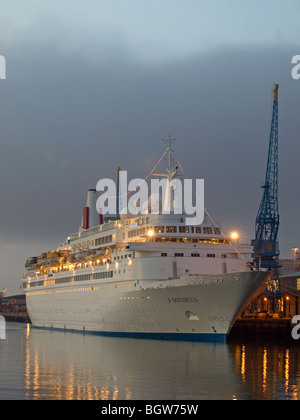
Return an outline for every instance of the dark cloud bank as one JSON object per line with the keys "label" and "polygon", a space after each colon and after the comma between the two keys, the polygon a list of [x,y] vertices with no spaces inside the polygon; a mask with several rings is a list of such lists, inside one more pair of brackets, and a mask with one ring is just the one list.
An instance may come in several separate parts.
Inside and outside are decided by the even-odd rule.
{"label": "dark cloud bank", "polygon": [[[41,243],[49,249],[64,240],[68,234],[77,230],[86,196],[86,190],[103,177],[114,178],[118,164],[128,170],[130,179],[145,176],[163,153],[162,138],[172,134],[176,139],[176,156],[190,178],[205,178],[205,205],[215,219],[227,227],[240,225],[248,242],[253,237],[255,220],[262,194],[260,187],[264,180],[267,158],[272,102],[271,91],[273,82],[280,83],[280,242],[284,256],[291,256],[291,247],[299,245],[299,151],[299,95],[300,83],[291,78],[291,57],[298,53],[293,46],[233,48],[221,49],[189,57],[183,61],[176,60],[153,64],[144,63],[128,51],[116,47],[108,53],[91,51],[80,54],[77,50],[72,53],[51,44],[45,49],[38,45],[23,45],[7,50],[7,81],[1,81],[0,115],[1,119],[0,168],[1,191],[0,226],[1,244],[12,243],[12,253],[6,249],[1,253],[12,258],[7,270],[3,270],[5,281],[19,285],[17,277],[23,270],[23,259]],[[20,246],[13,257],[13,244]]]}

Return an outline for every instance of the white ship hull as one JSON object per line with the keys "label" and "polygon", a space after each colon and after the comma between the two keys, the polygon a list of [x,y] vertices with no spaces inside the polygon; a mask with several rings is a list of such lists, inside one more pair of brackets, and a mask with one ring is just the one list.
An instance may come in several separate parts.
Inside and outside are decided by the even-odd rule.
{"label": "white ship hull", "polygon": [[126,336],[140,338],[149,338],[203,341],[225,341],[236,318],[245,306],[261,291],[265,288],[269,274],[260,272],[244,272],[214,276],[198,276],[151,283],[145,282],[130,284],[116,283],[112,281],[102,282],[91,281],[83,282],[79,285],[66,285],[36,288],[34,293],[27,292],[27,306],[29,315],[34,326],[39,327],[95,333],[114,336]]}

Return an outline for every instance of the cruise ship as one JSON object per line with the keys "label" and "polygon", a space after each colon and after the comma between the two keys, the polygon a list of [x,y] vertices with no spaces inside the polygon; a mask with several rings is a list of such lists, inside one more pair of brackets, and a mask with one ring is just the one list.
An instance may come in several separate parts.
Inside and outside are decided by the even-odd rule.
{"label": "cruise ship", "polygon": [[[149,211],[144,214],[104,217],[96,209],[97,189],[89,189],[83,213],[82,222],[78,232],[70,235],[64,244],[55,249],[27,259],[25,266],[27,270],[22,281],[22,288],[26,296],[27,308],[32,324],[37,327],[123,337],[199,341],[225,342],[235,320],[247,305],[266,287],[270,274],[253,270],[247,260],[252,252],[252,246],[232,242],[231,238],[224,235],[220,227],[206,214],[200,226],[187,226],[185,214],[161,214],[154,214]],[[170,180],[178,176],[173,155],[172,142],[169,138],[167,150],[168,158],[167,176]]]}

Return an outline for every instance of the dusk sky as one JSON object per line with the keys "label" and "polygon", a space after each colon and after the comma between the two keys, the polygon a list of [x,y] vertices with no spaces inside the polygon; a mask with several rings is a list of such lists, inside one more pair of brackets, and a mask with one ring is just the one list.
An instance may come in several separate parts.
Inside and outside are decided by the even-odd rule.
{"label": "dusk sky", "polygon": [[151,0],[51,0],[11,0],[0,5],[0,54],[6,58],[6,80],[0,80],[0,188],[1,194],[0,221],[0,290],[5,287],[8,294],[19,293],[26,258],[53,249],[78,229],[88,189],[95,186],[100,178],[116,178],[117,166],[128,171],[129,179],[146,176],[163,153],[165,145],[160,140],[171,135],[176,139],[175,154],[189,178],[205,178],[205,206],[214,219],[223,226],[224,234],[233,229],[240,229],[242,242],[249,242],[254,238],[256,217],[262,196],[261,186],[265,177],[272,111],[272,85],[279,82],[279,187],[280,225],[279,242],[282,258],[293,258],[292,248],[300,245],[300,196],[299,192],[300,122],[300,81],[292,78],[292,57],[300,54],[300,1],[296,0],[226,0]]}

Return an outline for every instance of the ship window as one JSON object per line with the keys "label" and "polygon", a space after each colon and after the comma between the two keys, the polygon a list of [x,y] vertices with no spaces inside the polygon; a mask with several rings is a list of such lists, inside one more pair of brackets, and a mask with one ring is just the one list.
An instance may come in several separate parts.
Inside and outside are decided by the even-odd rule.
{"label": "ship window", "polygon": [[202,231],[201,227],[196,227],[196,232],[197,234],[201,234],[202,232]]}
{"label": "ship window", "polygon": [[164,226],[155,226],[154,228],[154,232],[157,233],[164,233]]}
{"label": "ship window", "polygon": [[222,258],[224,259],[228,257],[227,256],[226,254],[222,254]]}
{"label": "ship window", "polygon": [[212,234],[212,228],[210,227],[204,227],[203,229],[203,233],[206,234]]}
{"label": "ship window", "polygon": [[177,226],[167,226],[166,229],[166,233],[176,233],[177,231]]}
{"label": "ship window", "polygon": [[191,257],[200,257],[200,254],[198,253],[193,253],[192,252]]}
{"label": "ship window", "polygon": [[210,258],[214,258],[217,256],[214,254],[207,254],[207,257]]}
{"label": "ship window", "polygon": [[179,229],[179,233],[189,233],[189,227],[187,226],[180,226]]}
{"label": "ship window", "polygon": [[167,257],[169,255],[166,253],[161,253],[161,257]]}
{"label": "ship window", "polygon": [[221,233],[219,228],[214,228],[214,233],[218,235],[222,234]]}
{"label": "ship window", "polygon": [[184,257],[184,254],[182,253],[175,253],[175,257]]}

